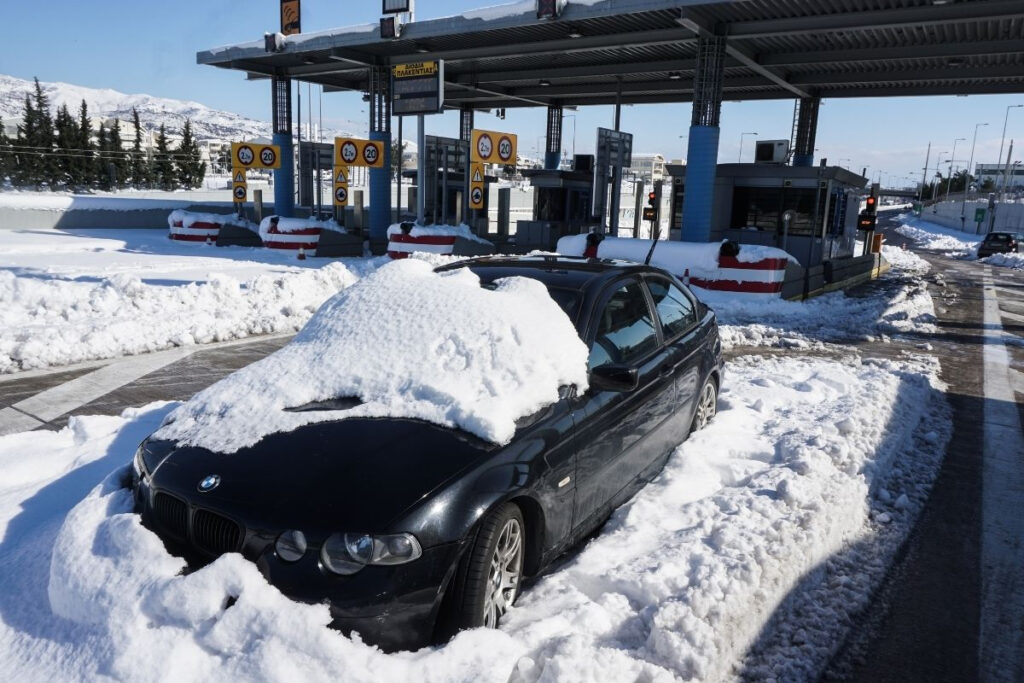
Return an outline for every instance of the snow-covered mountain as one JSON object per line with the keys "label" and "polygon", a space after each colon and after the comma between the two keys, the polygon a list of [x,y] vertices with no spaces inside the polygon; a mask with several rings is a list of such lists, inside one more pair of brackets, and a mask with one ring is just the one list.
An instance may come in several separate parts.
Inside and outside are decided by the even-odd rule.
{"label": "snow-covered mountain", "polygon": [[[234,113],[212,109],[197,102],[157,97],[145,94],[126,94],[110,89],[94,89],[71,84],[40,82],[53,112],[65,103],[75,117],[82,100],[86,101],[91,116],[113,117],[130,122],[132,108],[137,107],[143,128],[153,130],[164,124],[169,132],[179,133],[186,119],[191,119],[194,132],[198,139],[239,140],[271,137],[271,126],[269,122],[252,119]],[[0,74],[0,119],[19,118],[23,115],[25,94],[34,95],[34,82]],[[347,131],[325,130],[324,140],[337,136],[353,135]],[[358,124],[352,123],[352,131],[360,130]]]}

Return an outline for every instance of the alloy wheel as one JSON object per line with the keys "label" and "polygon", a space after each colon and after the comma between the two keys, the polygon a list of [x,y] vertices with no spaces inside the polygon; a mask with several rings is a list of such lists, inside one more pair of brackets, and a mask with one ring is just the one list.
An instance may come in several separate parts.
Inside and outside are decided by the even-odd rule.
{"label": "alloy wheel", "polygon": [[698,404],[695,419],[695,429],[702,429],[712,420],[716,413],[717,405],[717,397],[715,387],[712,381],[708,381],[704,386]]}
{"label": "alloy wheel", "polygon": [[523,559],[523,530],[519,521],[515,518],[507,520],[501,531],[491,558],[483,616],[484,627],[494,628],[501,616],[505,613],[515,600],[521,579]]}

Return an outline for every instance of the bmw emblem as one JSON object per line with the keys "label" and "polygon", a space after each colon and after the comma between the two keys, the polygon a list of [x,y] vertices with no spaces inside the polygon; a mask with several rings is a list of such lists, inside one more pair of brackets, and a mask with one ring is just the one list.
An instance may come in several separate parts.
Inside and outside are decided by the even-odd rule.
{"label": "bmw emblem", "polygon": [[214,490],[220,483],[221,479],[219,475],[211,474],[202,479],[197,486],[199,492],[205,493]]}

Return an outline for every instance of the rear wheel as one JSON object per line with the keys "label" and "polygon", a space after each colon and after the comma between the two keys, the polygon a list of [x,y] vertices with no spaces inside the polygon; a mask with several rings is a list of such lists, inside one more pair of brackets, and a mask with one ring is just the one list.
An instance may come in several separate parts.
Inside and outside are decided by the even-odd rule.
{"label": "rear wheel", "polygon": [[713,378],[709,378],[705,383],[700,392],[691,430],[694,431],[704,428],[715,416],[717,409],[717,386]]}
{"label": "rear wheel", "polygon": [[449,613],[451,621],[444,630],[448,636],[461,629],[483,626],[493,629],[517,598],[522,579],[526,529],[520,509],[514,504],[508,503],[494,510],[481,522],[472,544],[461,561],[450,596],[452,602]]}

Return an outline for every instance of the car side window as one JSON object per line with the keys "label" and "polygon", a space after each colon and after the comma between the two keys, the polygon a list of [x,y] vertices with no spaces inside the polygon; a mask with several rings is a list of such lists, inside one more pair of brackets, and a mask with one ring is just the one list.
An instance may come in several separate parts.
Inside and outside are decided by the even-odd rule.
{"label": "car side window", "polygon": [[696,322],[696,315],[694,307],[690,299],[679,288],[668,281],[658,278],[650,278],[647,283],[659,317],[661,322],[665,339],[671,339],[685,331]]}
{"label": "car side window", "polygon": [[608,364],[630,365],[639,360],[658,347],[657,335],[651,312],[641,286],[638,281],[632,281],[619,287],[604,306],[597,321],[597,333],[590,352],[589,367],[593,368]]}

